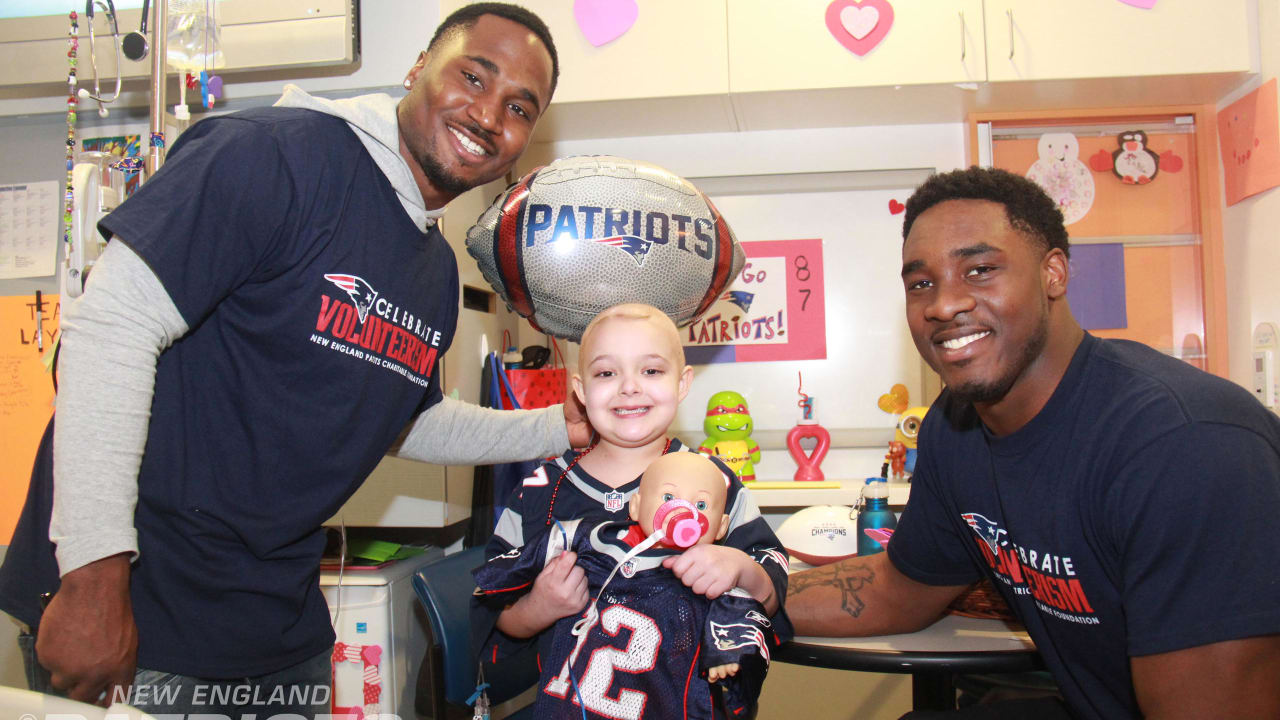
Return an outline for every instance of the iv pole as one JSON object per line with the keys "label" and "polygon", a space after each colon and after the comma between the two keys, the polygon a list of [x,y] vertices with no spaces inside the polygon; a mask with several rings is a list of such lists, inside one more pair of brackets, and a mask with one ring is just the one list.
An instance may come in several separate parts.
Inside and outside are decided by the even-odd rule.
{"label": "iv pole", "polygon": [[165,123],[167,44],[167,0],[157,0],[153,4],[155,11],[154,21],[151,26],[151,80],[150,103],[150,143],[148,153],[145,159],[143,182],[147,179],[163,165],[165,154]]}
{"label": "iv pole", "polygon": [[[97,223],[104,211],[99,167],[92,163],[77,163],[71,168],[69,189],[72,200],[69,210],[70,228],[67,237],[66,256],[59,274],[61,294],[66,301],[82,294],[86,273],[101,251],[103,243],[96,230]],[[155,11],[154,22],[151,27],[150,130],[148,151],[143,161],[140,182],[144,182],[163,165],[165,154],[165,91],[167,56],[167,0],[158,0],[154,3]]]}

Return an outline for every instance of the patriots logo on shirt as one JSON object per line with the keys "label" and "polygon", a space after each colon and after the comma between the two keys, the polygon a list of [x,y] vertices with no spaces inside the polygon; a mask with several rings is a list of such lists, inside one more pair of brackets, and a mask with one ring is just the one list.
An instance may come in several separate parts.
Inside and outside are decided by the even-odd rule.
{"label": "patriots logo on shirt", "polygon": [[342,274],[325,274],[323,277],[345,291],[355,304],[360,322],[364,322],[372,305],[378,296],[378,292],[372,288],[368,282],[357,276]]}
{"label": "patriots logo on shirt", "polygon": [[739,307],[744,313],[748,312],[754,298],[754,293],[733,290],[726,292],[721,298]]}
{"label": "patriots logo on shirt", "polygon": [[653,241],[632,235],[621,235],[612,237],[592,239],[597,243],[620,249],[630,255],[636,262],[638,266],[642,266],[653,244]]}
{"label": "patriots logo on shirt", "polygon": [[763,632],[756,626],[746,623],[738,623],[720,624],[713,621],[709,621],[714,642],[718,650],[724,651],[751,646],[756,646],[767,664],[770,659],[769,649]]}
{"label": "patriots logo on shirt", "polygon": [[751,620],[764,627],[771,627],[771,621],[761,613],[755,610],[751,610],[746,613],[746,617]]}
{"label": "patriots logo on shirt", "polygon": [[760,555],[756,559],[758,563],[762,565],[768,561],[772,560],[785,569],[789,569],[789,559],[787,555],[773,548],[766,548],[759,551]]}
{"label": "patriots logo on shirt", "polygon": [[1002,536],[1008,533],[995,522],[978,513],[965,513],[961,515],[966,522],[987,545],[993,555],[998,555],[998,547],[1006,544],[1008,540],[1002,540]]}

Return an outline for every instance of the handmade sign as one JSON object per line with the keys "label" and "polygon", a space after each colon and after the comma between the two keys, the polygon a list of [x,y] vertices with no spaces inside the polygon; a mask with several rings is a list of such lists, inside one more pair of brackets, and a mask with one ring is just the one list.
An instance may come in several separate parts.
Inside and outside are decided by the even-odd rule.
{"label": "handmade sign", "polygon": [[1274,77],[1266,83],[1225,108],[1218,113],[1219,138],[1224,174],[1226,202],[1229,206],[1245,198],[1276,186],[1280,184],[1280,124],[1277,107],[1277,81]]}
{"label": "handmade sign", "polygon": [[740,243],[748,258],[737,278],[705,314],[682,331],[687,360],[692,364],[817,359],[826,358],[824,282],[822,240],[802,239]]}

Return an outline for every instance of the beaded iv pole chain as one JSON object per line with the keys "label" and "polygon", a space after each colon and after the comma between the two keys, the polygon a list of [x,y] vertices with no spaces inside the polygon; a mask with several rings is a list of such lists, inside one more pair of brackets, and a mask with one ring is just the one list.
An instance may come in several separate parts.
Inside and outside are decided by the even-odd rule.
{"label": "beaded iv pole chain", "polygon": [[75,128],[78,104],[77,81],[78,15],[74,10],[69,13],[68,53],[67,54],[69,64],[68,81],[66,157],[66,184],[64,200],[64,248],[68,253],[70,247],[73,204],[73,174],[75,147]]}

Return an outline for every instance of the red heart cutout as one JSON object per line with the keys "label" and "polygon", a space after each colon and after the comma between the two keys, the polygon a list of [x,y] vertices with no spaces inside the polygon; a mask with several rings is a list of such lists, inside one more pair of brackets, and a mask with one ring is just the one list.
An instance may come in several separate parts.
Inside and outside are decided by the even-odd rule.
{"label": "red heart cutout", "polygon": [[1176,173],[1180,171],[1183,166],[1183,160],[1171,150],[1167,150],[1159,154],[1159,170],[1164,171]]}
{"label": "red heart cutout", "polygon": [[826,24],[829,31],[845,48],[860,56],[864,56],[878,45],[888,33],[894,18],[894,10],[886,0],[834,0],[827,8],[825,15]]}
{"label": "red heart cutout", "polygon": [[895,199],[890,199],[888,204],[889,212],[893,215],[903,213],[906,206]]}
{"label": "red heart cutout", "polygon": [[1092,170],[1096,172],[1108,172],[1112,170],[1112,159],[1111,154],[1101,149],[1089,157],[1089,164]]}

